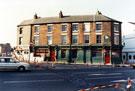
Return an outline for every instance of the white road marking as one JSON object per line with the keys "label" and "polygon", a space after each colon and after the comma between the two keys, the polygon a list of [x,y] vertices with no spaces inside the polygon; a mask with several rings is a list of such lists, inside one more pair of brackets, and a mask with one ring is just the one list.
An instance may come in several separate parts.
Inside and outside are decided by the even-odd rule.
{"label": "white road marking", "polygon": [[85,78],[86,80],[95,79],[102,79],[115,78],[122,78],[124,76],[117,76],[113,77],[102,77],[90,78]]}
{"label": "white road marking", "polygon": [[56,75],[56,73],[39,73],[35,74],[15,74],[18,75],[23,75],[24,77],[24,75],[28,76],[31,75],[29,76],[36,75]]}
{"label": "white road marking", "polygon": [[113,80],[115,81],[110,81],[113,82],[127,82],[127,80]]}
{"label": "white road marking", "polygon": [[109,74],[88,74],[88,76],[93,75],[98,75],[96,76],[101,75],[121,75],[123,73],[111,73]]}
{"label": "white road marking", "polygon": [[77,72],[72,74],[91,74],[94,73],[92,74],[101,73],[106,73],[103,71],[99,71],[101,72]]}
{"label": "white road marking", "polygon": [[40,82],[51,82],[64,81],[64,79],[59,79],[55,80],[36,80],[24,81],[5,81],[2,83],[27,83]]}
{"label": "white road marking", "polygon": [[[123,79],[121,80],[115,80],[110,82],[127,82],[129,80],[125,80]],[[135,79],[131,79],[132,82],[135,83]]]}

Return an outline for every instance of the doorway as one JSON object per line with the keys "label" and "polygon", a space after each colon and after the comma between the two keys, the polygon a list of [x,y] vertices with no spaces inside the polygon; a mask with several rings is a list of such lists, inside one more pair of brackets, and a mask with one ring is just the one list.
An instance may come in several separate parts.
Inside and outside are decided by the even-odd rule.
{"label": "doorway", "polygon": [[106,50],[105,55],[105,64],[111,63],[110,60],[110,50]]}

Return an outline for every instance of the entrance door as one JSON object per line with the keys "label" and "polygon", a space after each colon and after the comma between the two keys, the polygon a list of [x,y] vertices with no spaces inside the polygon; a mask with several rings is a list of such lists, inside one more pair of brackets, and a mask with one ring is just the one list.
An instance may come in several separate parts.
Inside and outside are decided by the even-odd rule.
{"label": "entrance door", "polygon": [[105,64],[110,63],[110,51],[108,50],[106,50],[105,55]]}
{"label": "entrance door", "polygon": [[51,51],[51,61],[54,62],[55,60],[55,51]]}

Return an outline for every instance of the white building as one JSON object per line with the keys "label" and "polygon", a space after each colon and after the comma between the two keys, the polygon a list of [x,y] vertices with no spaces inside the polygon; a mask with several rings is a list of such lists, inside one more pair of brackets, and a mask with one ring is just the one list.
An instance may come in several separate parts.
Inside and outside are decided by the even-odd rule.
{"label": "white building", "polygon": [[[125,35],[123,37],[123,41],[122,39],[123,45],[122,56],[122,60],[126,62],[127,63],[135,63],[135,30],[134,33]],[[135,24],[135,23],[131,23],[134,24]]]}

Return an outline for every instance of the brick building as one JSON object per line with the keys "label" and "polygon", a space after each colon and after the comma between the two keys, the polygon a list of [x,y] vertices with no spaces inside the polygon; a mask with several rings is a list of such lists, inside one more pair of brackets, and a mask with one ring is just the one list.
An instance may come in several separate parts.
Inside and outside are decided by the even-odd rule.
{"label": "brick building", "polygon": [[0,44],[0,56],[11,56],[11,48],[10,43],[5,43],[7,44]]}
{"label": "brick building", "polygon": [[[35,57],[40,57],[38,56],[44,57],[44,60],[53,61],[57,60],[59,62],[68,62],[85,63],[89,63],[94,64],[98,63],[105,64],[117,63],[121,63],[121,52],[122,48],[121,41],[121,24],[122,22],[115,20],[106,16],[102,15],[102,13],[98,11],[95,15],[88,15],[68,16],[64,16],[60,10],[59,16],[57,17],[48,17],[42,18],[37,16],[37,14],[34,15],[34,19],[30,20],[26,20],[22,22],[22,23],[18,25],[18,31],[20,31],[24,28],[29,26],[28,33],[29,33],[29,37],[25,37],[25,39],[27,38],[29,39],[27,43],[30,44],[30,41],[34,42],[32,46],[34,54]],[[25,40],[18,37],[17,42],[18,43],[21,41]]]}

